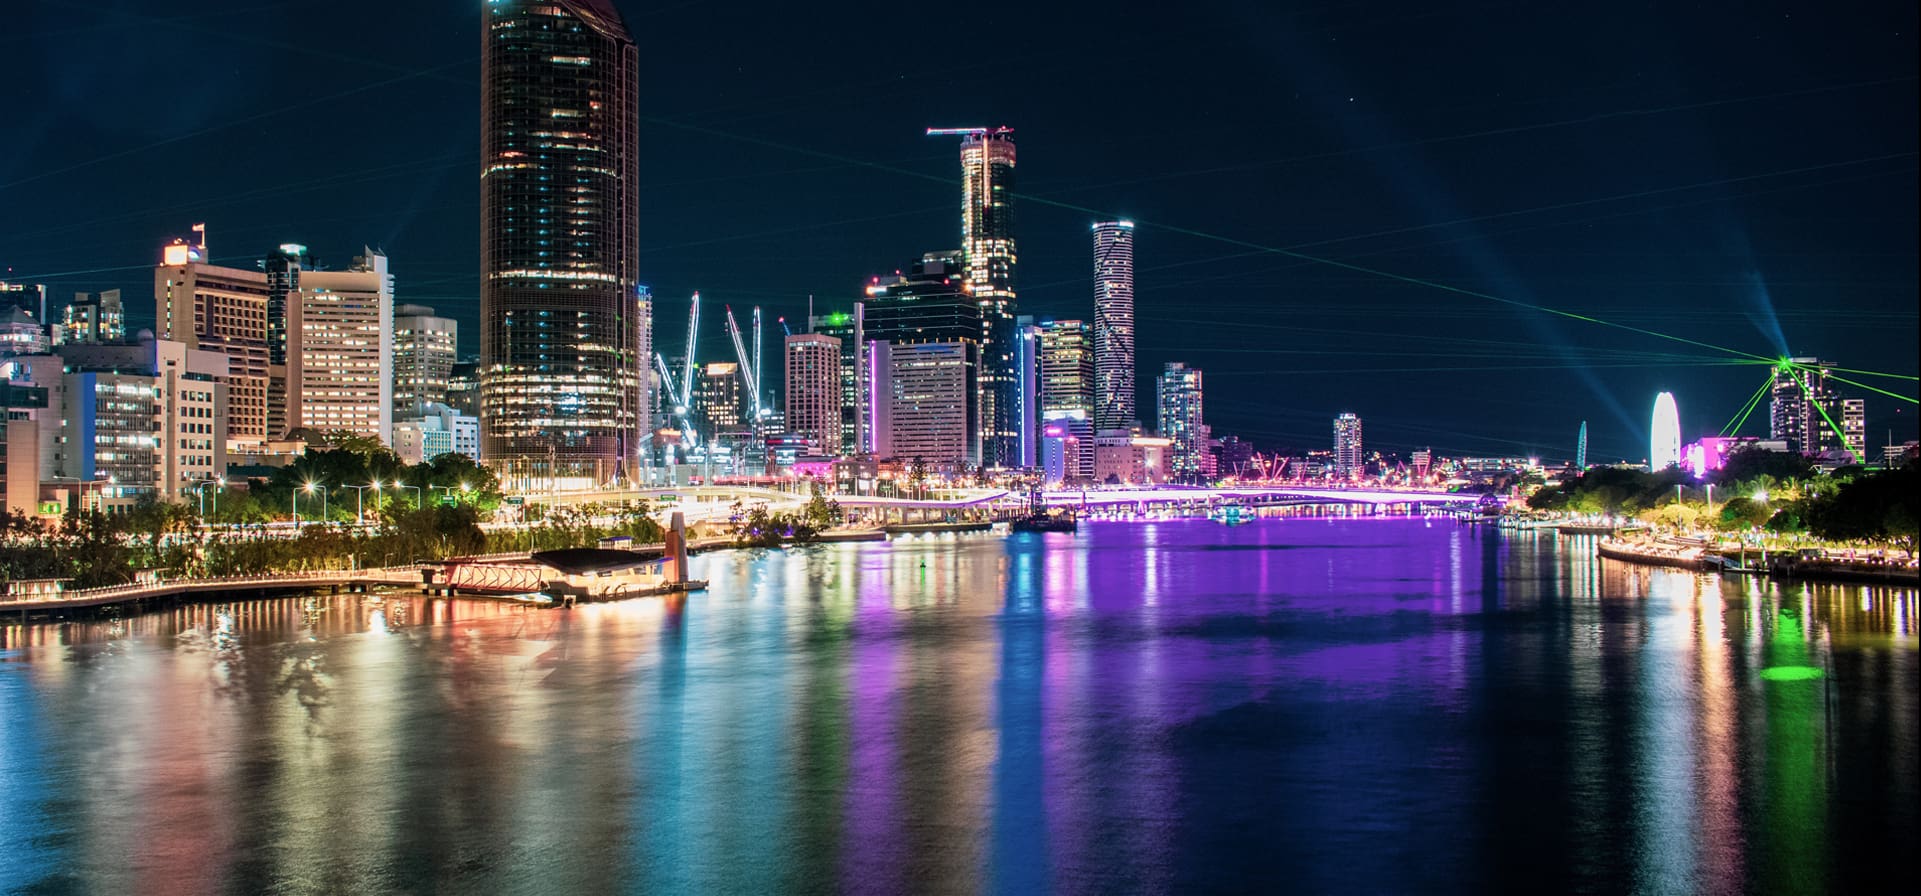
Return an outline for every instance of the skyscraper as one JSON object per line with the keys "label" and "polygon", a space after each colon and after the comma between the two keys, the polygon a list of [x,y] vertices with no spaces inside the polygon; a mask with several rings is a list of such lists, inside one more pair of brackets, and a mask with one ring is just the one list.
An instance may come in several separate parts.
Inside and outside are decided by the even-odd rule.
{"label": "skyscraper", "polygon": [[300,288],[300,278],[303,271],[312,269],[316,266],[305,245],[294,243],[283,243],[267,254],[263,264],[268,286],[267,309],[267,333],[269,364],[284,365],[288,362],[289,316],[289,301]]}
{"label": "skyscraper", "polygon": [[432,307],[408,304],[394,308],[393,345],[393,404],[398,417],[412,417],[421,414],[426,404],[448,403],[448,389],[453,367],[457,359],[458,326],[456,321],[436,315]]}
{"label": "skyscraper", "polygon": [[1840,440],[1832,430],[1839,425],[1837,399],[1828,381],[1828,364],[1815,358],[1801,357],[1776,366],[1771,392],[1770,415],[1770,438],[1787,442],[1789,450],[1810,455],[1839,446]]}
{"label": "skyscraper", "polygon": [[1190,483],[1204,481],[1207,466],[1205,462],[1210,434],[1203,417],[1202,372],[1179,362],[1168,362],[1157,382],[1157,408],[1160,435],[1171,441],[1167,472],[1172,481]]}
{"label": "skyscraper", "polygon": [[981,463],[994,468],[1018,465],[1020,447],[1019,374],[1016,368],[1016,278],[1017,256],[1012,203],[1015,181],[1016,153],[1011,127],[932,129],[928,133],[961,135],[961,163],[963,172],[962,241],[967,287],[980,310],[981,350],[977,381]]}
{"label": "skyscraper", "polygon": [[1040,323],[1039,376],[1040,407],[1043,421],[1064,417],[1092,418],[1094,410],[1096,374],[1095,351],[1089,325],[1079,320],[1047,320]]}
{"label": "skyscraper", "polygon": [[811,317],[809,330],[813,333],[833,337],[840,342],[840,371],[838,383],[841,395],[841,443],[837,453],[849,458],[868,451],[870,442],[865,433],[867,390],[864,385],[865,366],[863,355],[866,340],[864,320],[865,303],[855,301],[852,312],[837,312]]}
{"label": "skyscraper", "polygon": [[1680,463],[1681,439],[1677,404],[1671,392],[1662,392],[1657,395],[1653,408],[1651,423],[1649,466],[1650,472],[1660,472]]}
{"label": "skyscraper", "polygon": [[183,342],[188,348],[222,352],[229,360],[227,376],[229,413],[224,437],[230,443],[260,443],[283,434],[269,431],[269,358],[267,338],[268,278],[264,272],[216,266],[205,262],[205,247],[177,240],[163,248],[162,263],[155,269],[155,333],[159,339]]}
{"label": "skyscraper", "polygon": [[788,431],[806,437],[814,453],[830,456],[840,453],[842,446],[841,342],[837,338],[819,334],[795,334],[785,337],[784,356],[785,422]]}
{"label": "skyscraper", "polygon": [[1349,480],[1357,478],[1364,472],[1362,426],[1362,420],[1352,413],[1343,413],[1335,419],[1333,427],[1333,472],[1336,479]]}
{"label": "skyscraper", "polygon": [[286,426],[290,429],[308,429],[327,434],[344,432],[392,443],[394,330],[393,281],[386,256],[368,247],[347,271],[304,271],[298,288],[287,299]]}
{"label": "skyscraper", "polygon": [[1865,406],[1864,399],[1841,399],[1839,421],[1843,436],[1843,448],[1854,457],[1854,463],[1866,463]]}
{"label": "skyscraper", "polygon": [[535,482],[584,486],[626,475],[639,454],[641,429],[651,421],[640,368],[647,356],[647,310],[638,281],[638,51],[611,0],[495,0],[488,4],[482,37],[481,215],[482,452],[511,488]]}
{"label": "skyscraper", "polygon": [[1097,431],[1125,430],[1136,421],[1133,256],[1134,238],[1132,221],[1097,222],[1093,227],[1095,293],[1094,302],[1094,362],[1096,369],[1094,420]]}
{"label": "skyscraper", "polygon": [[874,453],[882,457],[919,458],[928,462],[973,465],[983,464],[986,427],[980,402],[988,390],[980,385],[983,345],[982,305],[975,301],[958,253],[929,253],[904,273],[889,279],[877,278],[868,286],[864,314],[868,351],[869,431]]}

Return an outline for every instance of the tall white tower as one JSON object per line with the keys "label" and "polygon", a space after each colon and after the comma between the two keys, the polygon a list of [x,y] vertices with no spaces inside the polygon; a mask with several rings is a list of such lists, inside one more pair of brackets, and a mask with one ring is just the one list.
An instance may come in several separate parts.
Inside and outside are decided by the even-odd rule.
{"label": "tall white tower", "polygon": [[1094,341],[1095,374],[1094,420],[1096,432],[1128,428],[1136,419],[1135,380],[1134,269],[1133,262],[1134,226],[1131,221],[1099,222],[1093,226],[1095,292]]}
{"label": "tall white tower", "polygon": [[1658,472],[1679,464],[1681,440],[1677,405],[1672,393],[1662,392],[1657,395],[1652,412],[1649,466],[1650,472]]}

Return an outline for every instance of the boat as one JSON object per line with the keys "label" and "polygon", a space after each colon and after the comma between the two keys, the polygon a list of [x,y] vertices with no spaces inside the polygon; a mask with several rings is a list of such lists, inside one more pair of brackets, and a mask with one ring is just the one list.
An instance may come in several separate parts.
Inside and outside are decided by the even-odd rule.
{"label": "boat", "polygon": [[1228,500],[1217,504],[1209,513],[1209,518],[1230,526],[1239,525],[1253,520],[1254,514],[1251,508],[1238,501]]}
{"label": "boat", "polygon": [[1077,531],[1077,520],[1072,513],[1053,514],[1043,513],[1036,513],[1010,521],[1010,528],[1012,532],[1061,533],[1073,533]]}

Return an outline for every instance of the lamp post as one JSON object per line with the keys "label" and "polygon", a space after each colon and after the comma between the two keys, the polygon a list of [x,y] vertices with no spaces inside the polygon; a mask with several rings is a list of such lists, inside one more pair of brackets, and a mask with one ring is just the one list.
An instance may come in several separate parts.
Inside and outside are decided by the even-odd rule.
{"label": "lamp post", "polygon": [[[309,480],[306,485],[300,486],[300,490],[307,493],[307,498],[313,498],[313,492],[321,492],[321,521],[327,521],[327,488],[319,488],[319,483]],[[294,495],[294,529],[300,529],[300,495],[297,491]]]}
{"label": "lamp post", "polygon": [[397,496],[402,489],[412,489],[416,491],[416,498],[417,506],[422,500],[422,491],[421,487],[405,485],[400,480],[396,480],[391,484],[396,492]]}
{"label": "lamp post", "polygon": [[364,526],[364,494],[367,489],[372,489],[378,492],[379,484],[375,482],[367,485],[346,485],[346,487],[356,490],[356,527]]}

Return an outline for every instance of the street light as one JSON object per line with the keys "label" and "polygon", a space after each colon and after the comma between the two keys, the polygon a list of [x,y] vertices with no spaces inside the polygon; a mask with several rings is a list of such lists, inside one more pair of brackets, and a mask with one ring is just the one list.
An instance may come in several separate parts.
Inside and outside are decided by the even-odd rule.
{"label": "street light", "polygon": [[[300,527],[300,520],[298,514],[298,498],[301,491],[305,492],[310,496],[316,491],[316,482],[309,480],[299,489],[294,492],[292,498],[293,521],[297,531]],[[323,498],[323,512],[322,516],[324,517],[324,495]]]}
{"label": "street light", "polygon": [[[327,491],[323,488],[319,488],[322,504],[322,510],[321,519],[324,523],[327,518]],[[310,496],[314,494],[320,483],[316,481],[310,481],[305,484],[304,489]]]}
{"label": "street light", "polygon": [[397,494],[403,489],[412,489],[416,491],[416,498],[417,506],[422,500],[422,492],[421,487],[405,485],[400,480],[396,480],[391,484]]}
{"label": "street light", "polygon": [[377,494],[380,487],[377,481],[366,485],[349,485],[343,486],[356,490],[356,526],[364,526],[364,494],[367,489],[374,489]]}

